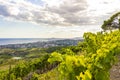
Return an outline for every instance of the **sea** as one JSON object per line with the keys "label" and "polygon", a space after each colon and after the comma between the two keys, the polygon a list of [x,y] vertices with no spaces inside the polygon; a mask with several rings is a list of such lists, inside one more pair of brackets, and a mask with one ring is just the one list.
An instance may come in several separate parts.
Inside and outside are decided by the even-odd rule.
{"label": "sea", "polygon": [[46,39],[42,38],[0,38],[0,45],[4,45],[13,44],[17,44],[30,43],[44,41],[48,41],[48,39],[44,38]]}

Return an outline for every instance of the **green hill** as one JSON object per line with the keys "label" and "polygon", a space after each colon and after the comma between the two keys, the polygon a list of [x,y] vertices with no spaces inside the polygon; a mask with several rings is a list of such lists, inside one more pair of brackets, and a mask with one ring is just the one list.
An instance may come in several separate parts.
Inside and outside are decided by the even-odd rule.
{"label": "green hill", "polygon": [[[17,51],[19,54],[22,51],[26,52],[26,54],[23,54],[21,57],[24,55],[24,58],[19,60],[16,60],[14,63],[12,59],[11,61],[11,57],[10,55],[6,55],[6,60],[9,60],[6,62],[2,62],[1,66],[4,65],[4,66],[7,65],[7,69],[3,70],[0,71],[0,80],[110,80],[110,69],[116,64],[118,60],[118,56],[120,55],[120,30],[116,30],[112,31],[92,33],[90,32],[84,33],[84,40],[83,42],[79,42],[78,45],[74,46],[61,47],[57,48],[54,47],[50,55],[49,50],[50,49],[37,49],[39,48],[26,49],[18,50]],[[12,52],[16,51],[16,50],[13,50],[5,49],[6,52]],[[4,60],[1,56],[1,61],[4,61],[5,59]]]}

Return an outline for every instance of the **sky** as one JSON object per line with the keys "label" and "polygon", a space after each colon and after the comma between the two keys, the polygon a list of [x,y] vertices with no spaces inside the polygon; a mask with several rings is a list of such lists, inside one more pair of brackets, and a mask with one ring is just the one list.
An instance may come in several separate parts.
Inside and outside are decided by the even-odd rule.
{"label": "sky", "polygon": [[115,13],[120,11],[120,0],[0,0],[0,38],[65,38],[82,37],[85,31],[86,32],[97,32],[102,30],[101,28],[101,24],[102,26],[104,20],[108,19],[109,17]]}

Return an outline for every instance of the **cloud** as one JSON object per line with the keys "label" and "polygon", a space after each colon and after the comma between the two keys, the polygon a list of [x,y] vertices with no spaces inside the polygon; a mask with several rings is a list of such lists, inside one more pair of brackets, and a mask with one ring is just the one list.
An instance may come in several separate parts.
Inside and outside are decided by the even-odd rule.
{"label": "cloud", "polygon": [[96,25],[100,25],[100,27],[103,23],[103,21],[107,19],[117,12],[119,12],[120,10],[120,4],[119,6],[120,0],[87,0],[88,6],[88,7],[87,11],[88,9],[87,14],[90,18],[92,22],[93,21],[94,24]]}
{"label": "cloud", "polygon": [[0,5],[0,14],[3,16],[7,16],[5,17],[10,16],[9,12],[6,6],[2,5]]}
{"label": "cloud", "polygon": [[[116,10],[120,9],[119,6],[120,5],[116,6],[113,5],[118,4],[118,1],[113,2],[112,0],[77,0],[70,0],[72,1],[66,0],[34,0],[36,1],[30,0],[0,0],[0,16],[1,16],[8,19],[20,21],[24,21],[38,24],[42,25],[53,26],[72,26],[89,25],[97,25],[102,23],[104,19],[105,19]],[[113,7],[110,7],[111,6]]]}
{"label": "cloud", "polygon": [[78,25],[83,24],[89,22],[89,18],[86,16],[87,2],[84,0],[73,0],[69,1],[67,0],[63,0],[63,4],[62,2],[58,7],[48,7],[47,10],[48,10],[52,13],[58,14],[60,17],[64,19],[64,21],[62,21],[66,24],[73,25]]}
{"label": "cloud", "polygon": [[86,32],[92,32],[97,33],[95,32],[101,31],[101,29],[99,25],[91,25],[93,26],[89,25],[83,26],[85,25],[81,26],[73,26],[75,27],[69,26],[69,28],[67,27],[53,27],[56,29],[50,30],[48,31],[49,35],[54,36],[52,37],[58,36],[59,33],[59,37],[61,34],[61,36],[70,37],[82,37],[85,31]]}
{"label": "cloud", "polygon": [[77,16],[75,13],[81,14],[82,16],[82,11],[84,11],[86,9],[87,5],[85,1],[83,0],[71,0],[73,1],[64,0],[61,2],[59,3],[61,4],[53,5],[55,4],[54,1],[59,1],[57,0],[50,0],[54,2],[53,3],[51,2],[52,5],[49,5],[48,0],[43,0],[42,3],[44,2],[45,5],[43,6],[42,4],[42,6],[37,4],[36,6],[36,4],[32,4],[31,1],[27,0],[28,1],[24,0],[20,0],[22,1],[18,0],[19,1],[12,0],[5,0],[7,1],[0,0],[0,3],[3,3],[1,4],[0,5],[0,15],[4,17],[5,18],[11,18],[13,20],[24,21],[31,22],[39,24],[43,24],[52,26],[56,25],[54,26],[66,26],[75,25],[79,23],[81,23],[82,24],[85,20],[86,19],[80,16]]}

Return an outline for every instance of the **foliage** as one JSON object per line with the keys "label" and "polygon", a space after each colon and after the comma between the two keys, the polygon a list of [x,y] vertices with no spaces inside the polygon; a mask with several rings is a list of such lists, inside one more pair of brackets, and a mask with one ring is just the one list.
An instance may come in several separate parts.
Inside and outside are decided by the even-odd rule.
{"label": "foliage", "polygon": [[[119,30],[115,30],[117,31],[105,32],[103,33],[99,32],[95,34],[89,32],[84,34],[84,40],[83,42],[79,42],[77,46],[71,46],[64,48],[59,48],[59,50],[57,50],[51,54],[47,54],[40,58],[38,58],[31,60],[28,62],[20,60],[20,63],[14,67],[12,68],[10,64],[9,69],[9,70],[4,71],[0,71],[0,80],[23,80],[28,77],[30,77],[30,78],[30,80],[71,80],[109,80],[109,71],[111,67],[115,64],[117,59],[116,57],[120,52],[120,32]],[[34,52],[40,52],[35,50],[37,49],[30,49],[29,51],[33,53]],[[54,69],[52,69],[56,67],[55,71],[51,72],[48,71]],[[44,72],[49,72],[46,74],[43,75]],[[33,74],[30,76],[29,75],[31,73]],[[55,72],[57,73],[52,73]],[[50,76],[53,75],[52,77]]]}
{"label": "foliage", "polygon": [[120,12],[117,13],[110,17],[110,19],[104,21],[103,25],[100,27],[104,30],[107,30],[119,28],[120,30],[120,19],[119,20],[119,25],[118,23],[119,26],[117,27],[114,25],[112,25],[115,18],[120,15]]}
{"label": "foliage", "polygon": [[58,70],[60,73],[60,80],[66,79],[71,80],[109,80],[109,71],[113,64],[114,65],[116,61],[116,54],[117,56],[120,52],[120,33],[117,29],[116,31],[108,33],[102,33],[98,32],[97,34],[89,33],[85,33],[84,35],[84,39],[85,37],[84,44],[87,45],[83,47],[84,51],[83,51],[84,53],[83,54],[75,55],[75,53],[69,50],[69,53],[63,54],[58,53],[56,52],[52,53],[48,61],[52,63],[57,61],[60,62],[59,67],[58,65]]}
{"label": "foliage", "polygon": [[5,72],[2,71],[0,72],[1,76],[0,75],[0,80],[13,80],[22,79],[26,76],[32,71],[34,71],[38,69],[40,70],[44,70],[48,65],[49,67],[49,62],[48,64],[47,60],[49,57],[49,55],[46,55],[40,58],[34,59],[32,61],[28,62],[21,61],[20,63],[13,68],[10,67],[8,71],[3,71]]}

